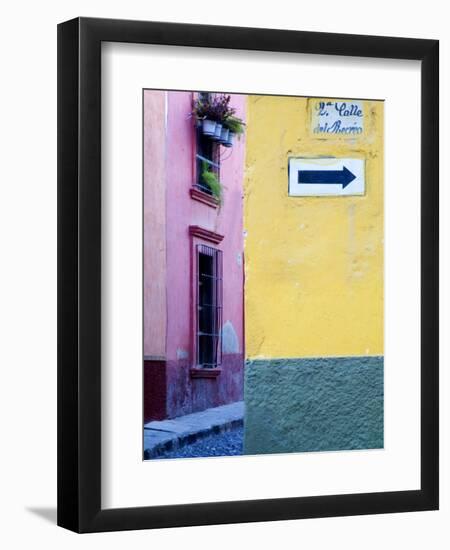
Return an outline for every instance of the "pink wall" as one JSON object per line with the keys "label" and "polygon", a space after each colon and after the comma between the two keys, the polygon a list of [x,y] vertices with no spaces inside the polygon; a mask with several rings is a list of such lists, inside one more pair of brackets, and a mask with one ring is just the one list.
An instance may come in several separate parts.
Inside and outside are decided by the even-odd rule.
{"label": "pink wall", "polygon": [[[187,117],[192,108],[192,92],[169,92],[168,111],[167,172],[167,266],[168,286],[171,290],[168,294],[167,356],[169,360],[178,359],[181,350],[191,353],[190,317],[191,313],[190,292],[190,279],[187,275],[186,268],[189,264],[191,255],[188,243],[190,238],[187,229],[191,225],[197,225],[226,236],[218,246],[223,252],[224,280],[224,303],[223,322],[231,322],[238,337],[240,353],[242,352],[243,324],[242,318],[243,298],[243,274],[242,261],[243,243],[242,204],[245,139],[236,142],[235,146],[230,149],[222,148],[221,173],[221,181],[225,188],[222,208],[218,211],[190,198],[189,192],[195,179],[195,165],[193,161],[195,148],[195,133],[192,119]],[[230,103],[238,109],[238,116],[245,117],[245,96],[233,95]],[[241,260],[238,266],[238,254]]]}
{"label": "pink wall", "polygon": [[[166,331],[165,355],[166,361],[165,365],[167,384],[167,415],[171,417],[242,399],[243,387],[243,249],[242,201],[245,137],[238,141],[231,149],[221,148],[221,182],[224,186],[223,203],[219,210],[191,198],[190,192],[195,181],[195,132],[193,120],[188,116],[192,109],[193,92],[165,92],[166,130],[164,144],[165,188],[165,237],[166,241],[164,277],[166,281],[166,325],[159,330]],[[219,248],[223,253],[223,311],[224,339],[222,373],[215,379],[193,379],[190,375],[190,368],[195,366],[192,264],[192,248],[197,241]],[[189,228],[192,224],[225,236],[218,246],[189,235]],[[145,326],[164,322],[158,310],[154,309],[150,301],[145,301]],[[232,95],[231,104],[237,108],[237,115],[245,119],[245,96]],[[145,263],[144,279],[151,275],[151,265]],[[160,208],[159,198],[154,203],[152,209]],[[151,117],[145,120],[146,124],[153,122]],[[147,193],[147,184],[143,193]],[[144,165],[148,167],[146,158]]]}
{"label": "pink wall", "polygon": [[166,321],[167,315],[166,292],[166,212],[165,205],[166,181],[165,158],[165,109],[166,93],[161,91],[144,91],[144,98],[144,209],[144,324],[144,357],[165,358],[166,352]]}

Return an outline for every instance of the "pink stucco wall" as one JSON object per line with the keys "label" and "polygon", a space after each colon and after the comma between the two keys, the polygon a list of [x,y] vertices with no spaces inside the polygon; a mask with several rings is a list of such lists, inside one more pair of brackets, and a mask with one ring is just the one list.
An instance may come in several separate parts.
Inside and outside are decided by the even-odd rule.
{"label": "pink stucco wall", "polygon": [[166,321],[167,315],[166,292],[166,197],[165,134],[165,108],[166,94],[162,91],[144,91],[144,141],[143,145],[144,161],[144,239],[144,305],[144,356],[155,358],[165,358],[166,352]]}
{"label": "pink stucco wall", "polygon": [[[221,182],[225,188],[222,208],[217,210],[191,199],[189,193],[195,178],[195,134],[192,120],[186,116],[192,110],[192,93],[182,92],[169,92],[168,96],[167,189],[167,278],[168,286],[171,290],[168,294],[167,359],[171,360],[179,358],[183,351],[190,352],[190,280],[186,272],[190,259],[189,235],[187,229],[191,225],[197,225],[226,236],[218,247],[223,250],[224,282],[224,303],[223,322],[231,322],[238,337],[240,350],[242,351],[242,315],[243,293],[242,278],[243,274],[242,263],[237,257],[243,253],[242,193],[245,146],[243,138],[231,149],[221,148]],[[238,115],[244,116],[245,96],[233,95],[231,104],[239,109]]]}
{"label": "pink stucco wall", "polygon": [[[224,186],[223,203],[219,210],[192,199],[190,194],[195,178],[195,133],[193,122],[189,115],[192,109],[193,92],[165,92],[164,176],[165,180],[165,246],[166,318],[160,318],[158,310],[153,310],[150,300],[144,304],[145,325],[165,323],[165,350],[166,396],[167,416],[171,417],[242,399],[243,385],[243,239],[242,205],[245,138],[238,139],[232,149],[221,148],[221,182]],[[225,236],[221,243],[215,246],[223,251],[223,316],[224,336],[222,372],[216,379],[193,379],[189,374],[190,368],[195,366],[194,309],[192,251],[194,243],[202,241],[189,235],[189,228],[192,224]],[[237,110],[237,115],[245,119],[245,96],[232,95],[231,103]],[[151,275],[151,265],[144,263],[144,279]],[[153,208],[159,208],[161,203],[155,202]],[[151,231],[145,226],[144,232]]]}

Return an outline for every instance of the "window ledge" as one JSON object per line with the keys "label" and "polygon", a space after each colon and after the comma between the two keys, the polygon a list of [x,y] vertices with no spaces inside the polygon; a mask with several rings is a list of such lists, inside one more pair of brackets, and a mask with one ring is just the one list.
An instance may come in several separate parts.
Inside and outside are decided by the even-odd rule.
{"label": "window ledge", "polygon": [[211,242],[215,244],[219,244],[223,240],[224,236],[217,233],[195,225],[189,225],[189,234],[198,238]]}
{"label": "window ledge", "polygon": [[200,190],[195,188],[191,188],[190,191],[190,195],[193,200],[196,200],[213,208],[217,209],[218,207],[218,202],[216,198],[211,195]]}
{"label": "window ledge", "polygon": [[190,374],[191,378],[212,378],[212,379],[216,378],[221,374],[222,370],[220,367],[210,368],[192,367],[190,370]]}

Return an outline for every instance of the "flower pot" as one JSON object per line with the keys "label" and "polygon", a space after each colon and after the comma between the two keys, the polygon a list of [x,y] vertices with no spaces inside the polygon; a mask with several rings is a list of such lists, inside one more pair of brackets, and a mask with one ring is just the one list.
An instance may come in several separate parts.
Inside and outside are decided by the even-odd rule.
{"label": "flower pot", "polygon": [[219,140],[222,145],[226,143],[228,141],[229,135],[229,129],[224,127],[222,127],[220,138],[220,140]]}
{"label": "flower pot", "polygon": [[221,136],[222,126],[222,124],[218,123],[216,123],[215,132],[215,134],[210,138],[216,141],[219,141]]}
{"label": "flower pot", "polygon": [[236,134],[230,131],[229,132],[227,141],[222,144],[226,147],[232,147],[234,142],[235,135]]}
{"label": "flower pot", "polygon": [[216,122],[208,119],[203,119],[202,124],[203,134],[207,136],[215,136],[216,128]]}

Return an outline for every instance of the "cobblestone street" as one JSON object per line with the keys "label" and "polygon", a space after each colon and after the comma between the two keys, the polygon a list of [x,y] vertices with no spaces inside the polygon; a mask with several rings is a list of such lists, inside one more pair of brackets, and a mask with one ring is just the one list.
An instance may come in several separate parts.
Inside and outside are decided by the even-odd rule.
{"label": "cobblestone street", "polygon": [[235,456],[243,454],[243,428],[241,427],[217,434],[211,435],[201,439],[191,444],[188,444],[174,451],[168,451],[157,457],[158,459],[177,458],[211,457],[218,456]]}
{"label": "cobblestone street", "polygon": [[150,422],[144,425],[144,459],[152,459],[162,457],[172,457],[219,456],[231,454],[242,454],[244,403],[240,401],[171,419]]}

